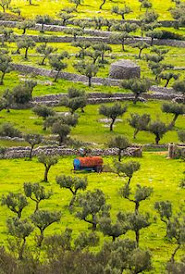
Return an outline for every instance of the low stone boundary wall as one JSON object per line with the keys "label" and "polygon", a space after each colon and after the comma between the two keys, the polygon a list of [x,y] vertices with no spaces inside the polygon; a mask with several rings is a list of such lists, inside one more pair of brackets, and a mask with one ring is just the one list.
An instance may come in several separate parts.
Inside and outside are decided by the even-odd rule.
{"label": "low stone boundary wall", "polygon": [[[17,64],[13,63],[12,65],[13,69],[21,72],[25,74],[29,74],[32,73],[32,74],[44,76],[54,78],[57,72],[53,70],[43,69],[45,68],[39,68],[27,65]],[[87,77],[83,75],[65,72],[61,72],[58,77],[64,79],[75,82],[82,82],[86,83],[88,82],[88,78]],[[110,86],[119,86],[121,81],[113,79],[109,78],[102,78],[94,77],[93,76],[92,83],[96,84],[100,84]]]}
{"label": "low stone boundary wall", "polygon": [[[101,42],[111,44],[121,44],[121,42],[122,41],[114,39],[113,41],[110,37],[96,36],[78,36],[76,39],[76,41],[85,41],[95,43],[99,43]],[[165,40],[159,39],[154,39],[153,44],[154,45],[160,45],[174,47],[179,47],[184,48],[185,46],[185,41],[177,40],[163,39]],[[44,35],[48,40],[48,42],[59,43],[70,43],[74,42],[74,37],[70,36],[54,36]],[[149,38],[145,37],[137,37],[139,38],[134,37],[136,38],[126,39],[125,40],[125,44],[130,45],[137,43],[140,41],[142,41],[149,44],[151,43]],[[37,35],[26,35],[32,38],[35,42],[41,42],[41,36]],[[21,35],[17,35],[14,37],[19,38],[24,37]],[[2,40],[1,36],[3,35],[0,35],[0,40]]]}
{"label": "low stone boundary wall", "polygon": [[[62,23],[58,20],[54,20],[53,23],[47,24],[44,25],[44,26],[45,31],[62,32],[64,29],[71,28],[69,27],[59,25]],[[108,36],[110,35],[110,31],[105,31],[89,29],[85,29],[85,33],[90,35],[99,36]],[[19,22],[13,21],[8,21],[0,20],[0,26],[13,27],[13,28],[16,27]],[[158,22],[164,27],[173,27],[175,22],[178,22],[174,20],[162,20]],[[114,20],[120,23],[122,22],[135,23],[138,25],[140,25],[140,20],[132,19],[134,20],[123,20],[125,21],[119,20]],[[41,24],[36,23],[34,27],[33,27],[30,29],[41,30]],[[73,21],[69,21],[69,24],[73,24]],[[88,20],[91,21],[93,20]]]}
{"label": "low stone boundary wall", "polygon": [[[79,155],[79,151],[76,149],[66,148],[57,146],[53,146],[47,147],[49,146],[45,147],[39,147],[33,150],[33,156],[37,156],[42,153],[46,154],[47,155],[58,155],[60,156]],[[30,147],[8,147],[10,148],[1,149],[0,152],[0,158],[3,159],[24,158],[29,157]],[[118,154],[118,149],[114,148],[109,148],[111,149],[92,149],[91,151],[91,155],[104,156],[113,156]],[[142,157],[142,147],[140,146],[133,146],[135,147],[131,147],[127,148],[123,154],[125,156]]]}

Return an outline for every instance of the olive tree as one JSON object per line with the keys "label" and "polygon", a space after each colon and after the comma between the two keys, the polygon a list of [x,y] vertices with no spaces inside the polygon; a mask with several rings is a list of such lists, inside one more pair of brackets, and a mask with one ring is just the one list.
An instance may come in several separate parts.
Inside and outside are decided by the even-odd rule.
{"label": "olive tree", "polygon": [[132,11],[132,9],[128,6],[125,5],[124,8],[120,8],[117,6],[113,6],[112,11],[112,13],[114,13],[121,16],[123,21],[124,19],[125,21],[125,15],[131,13]]}
{"label": "olive tree", "polygon": [[137,184],[135,193],[134,197],[131,197],[131,191],[130,184],[128,183],[126,183],[123,188],[122,187],[120,191],[121,197],[122,197],[133,203],[134,203],[135,207],[135,214],[139,214],[139,210],[140,204],[141,202],[147,200],[151,195],[153,191],[154,190],[150,187],[142,186],[138,184]]}
{"label": "olive tree", "polygon": [[141,59],[141,57],[143,50],[148,48],[150,46],[145,42],[141,41],[136,43],[131,47],[136,48],[140,49],[139,50],[138,58]]}
{"label": "olive tree", "polygon": [[71,114],[73,114],[80,108],[82,112],[84,112],[84,108],[86,105],[87,104],[87,100],[85,92],[75,88],[70,88],[69,87],[67,96],[62,97],[61,102],[60,100],[60,105],[64,106],[70,109]]}
{"label": "olive tree", "polygon": [[79,48],[80,48],[80,51],[78,55],[76,56],[83,59],[84,59],[85,55],[85,51],[90,47],[91,47],[91,43],[87,41],[88,42],[84,41],[76,41],[78,42],[74,42],[73,41],[72,46]]}
{"label": "olive tree", "polygon": [[9,73],[10,71],[11,73],[12,67],[12,58],[6,53],[0,53],[0,70],[1,72],[0,85],[3,85],[4,84],[4,80],[5,74]]}
{"label": "olive tree", "polygon": [[133,176],[133,174],[139,170],[140,169],[140,165],[139,162],[133,161],[127,161],[129,162],[119,163],[121,162],[116,162],[115,165],[115,171],[119,176],[124,177],[128,177],[128,180],[127,185],[129,185]]}
{"label": "olive tree", "polygon": [[159,76],[160,79],[165,80],[166,80],[166,82],[164,86],[165,87],[167,87],[171,79],[177,80],[179,78],[179,74],[176,74],[172,72],[162,72]]}
{"label": "olive tree", "polygon": [[38,134],[27,134],[27,136],[26,134],[24,138],[25,140],[25,141],[29,143],[31,147],[30,149],[29,158],[32,159],[32,153],[35,146],[36,145],[40,144],[42,141],[42,136]]}
{"label": "olive tree", "polygon": [[73,207],[75,200],[76,202],[77,192],[79,192],[81,190],[86,190],[87,186],[87,180],[85,177],[84,179],[79,177],[74,177],[63,175],[56,177],[56,181],[57,183],[60,187],[61,188],[69,189],[69,190],[72,194],[72,198],[69,204],[70,209],[72,207]]}
{"label": "olive tree", "polygon": [[18,239],[19,239],[23,242],[20,245],[18,252],[18,258],[19,260],[23,260],[24,250],[25,252],[26,243],[27,239],[33,231],[34,229],[33,225],[26,219],[24,220],[20,220],[19,218],[15,218],[9,218],[7,221],[7,225],[9,234],[10,234]]}
{"label": "olive tree", "polygon": [[176,245],[176,246],[173,252],[172,253],[170,260],[171,263],[174,263],[175,261],[175,257],[177,252],[185,243],[185,217],[181,218],[177,216],[173,217],[168,223],[167,228],[167,239],[170,241],[174,240]]}
{"label": "olive tree", "polygon": [[[50,117],[55,115],[55,111],[54,110],[50,108],[45,105],[39,105],[35,106],[32,110],[37,116],[42,117],[44,121],[45,121],[47,117]],[[46,127],[44,122],[44,125],[43,130],[46,130]]]}
{"label": "olive tree", "polygon": [[31,20],[25,20],[17,24],[18,29],[22,29],[23,32],[22,35],[26,34],[26,30],[31,28],[35,26],[35,21]]}
{"label": "olive tree", "polygon": [[39,206],[41,201],[46,200],[47,200],[51,197],[52,193],[52,191],[46,191],[46,189],[38,183],[24,183],[24,192],[26,196],[36,203],[35,212],[39,210]]}
{"label": "olive tree", "polygon": [[121,162],[121,156],[123,155],[121,155],[123,151],[131,145],[128,139],[129,138],[127,138],[124,136],[118,136],[116,137],[111,139],[109,143],[109,147],[114,148],[118,148],[118,161]]}
{"label": "olive tree", "polygon": [[40,63],[38,64],[43,65],[45,65],[45,62],[46,58],[49,58],[51,54],[57,51],[59,49],[55,48],[51,47],[53,46],[47,46],[47,44],[43,44],[39,46],[36,48],[36,50],[37,52],[43,55],[43,57]]}
{"label": "olive tree", "polygon": [[155,202],[154,209],[155,207],[155,209],[158,213],[162,222],[164,222],[166,225],[167,226],[172,217],[172,206],[171,202],[167,200],[168,201],[161,201]]}
{"label": "olive tree", "polygon": [[119,214],[118,212],[117,217],[115,222],[111,221],[113,220],[109,217],[111,216],[106,216],[99,219],[99,227],[100,229],[106,237],[107,236],[112,237],[113,242],[114,241],[119,237],[126,234],[127,231],[129,230],[130,226],[128,222],[126,214],[125,216],[123,213],[121,219],[120,216],[120,212]]}
{"label": "olive tree", "polygon": [[163,103],[162,107],[162,111],[166,113],[170,113],[174,115],[173,119],[170,124],[169,126],[170,128],[174,127],[177,120],[180,115],[184,115],[185,113],[185,108],[184,104],[180,104],[171,102],[166,102],[168,103]]}
{"label": "olive tree", "polygon": [[51,130],[53,134],[57,134],[58,136],[59,142],[59,146],[61,146],[64,141],[64,140],[70,132],[71,130],[70,126],[66,124],[62,123],[64,122],[59,120],[53,123],[55,124],[52,125],[52,129]]}
{"label": "olive tree", "polygon": [[116,103],[115,104],[111,106],[101,105],[99,109],[99,114],[103,115],[108,118],[111,119],[110,127],[110,131],[113,131],[113,127],[115,122],[117,118],[117,117],[121,116],[127,111],[127,107],[125,106],[122,107],[121,105],[122,104]]}
{"label": "olive tree", "polygon": [[4,14],[6,11],[6,10],[9,6],[11,2],[11,0],[0,0],[0,6],[2,7]]}
{"label": "olive tree", "polygon": [[151,225],[150,216],[147,212],[145,215],[141,214],[130,213],[129,215],[128,213],[128,217],[127,217],[130,224],[130,230],[131,230],[135,233],[136,245],[137,249],[139,247],[140,239],[140,231],[145,228],[149,227]]}
{"label": "olive tree", "polygon": [[158,146],[159,142],[164,135],[169,129],[169,128],[166,124],[159,120],[155,120],[157,121],[151,121],[149,125],[147,130],[150,132],[155,135],[155,142]]}
{"label": "olive tree", "polygon": [[144,79],[131,79],[122,81],[122,84],[121,84],[123,88],[128,89],[132,91],[134,95],[133,103],[136,104],[138,100],[140,95],[149,91],[151,84],[150,80],[148,79],[142,78]]}
{"label": "olive tree", "polygon": [[83,5],[81,4],[85,1],[81,0],[70,0],[71,3],[75,4],[76,11],[78,9],[79,5]]}
{"label": "olive tree", "polygon": [[14,99],[13,92],[12,92],[8,89],[6,90],[5,90],[2,96],[1,100],[2,106],[3,104],[3,109],[6,109],[7,111],[7,113],[9,113],[11,108],[12,108],[13,102],[14,104]]}
{"label": "olive tree", "polygon": [[106,43],[97,43],[99,44],[92,45],[92,48],[96,51],[101,52],[101,63],[105,63],[105,53],[107,52],[111,52],[112,50],[111,46],[110,46]]}
{"label": "olive tree", "polygon": [[74,40],[75,43],[77,41],[77,37],[80,36],[82,36],[84,34],[84,30],[81,28],[68,28],[70,29],[66,29],[65,28],[64,33],[69,34],[71,34],[73,36]]}
{"label": "olive tree", "polygon": [[2,123],[0,126],[0,136],[5,137],[7,136],[12,138],[17,137],[22,137],[22,134],[20,130],[14,127],[11,123],[5,122],[6,123]]}
{"label": "olive tree", "polygon": [[24,37],[18,39],[17,41],[17,45],[18,49],[25,49],[24,59],[25,57],[26,61],[28,58],[28,51],[29,49],[33,49],[35,46],[36,45],[34,41],[31,37],[28,36],[24,36]]}
{"label": "olive tree", "polygon": [[185,130],[181,130],[177,132],[178,134],[178,138],[180,142],[185,143]]}
{"label": "olive tree", "polygon": [[9,192],[7,195],[3,195],[1,199],[1,205],[6,205],[12,212],[16,213],[18,218],[20,219],[23,210],[28,204],[26,197],[21,193],[17,193]]}
{"label": "olive tree", "polygon": [[40,32],[43,33],[44,33],[44,26],[45,24],[49,24],[51,21],[52,20],[50,16],[48,15],[37,15],[35,19],[36,23],[40,23],[41,24],[41,28]]}
{"label": "olive tree", "polygon": [[88,223],[92,225],[92,230],[96,230],[99,218],[105,216],[109,216],[109,212],[110,206],[106,204],[106,201],[104,193],[100,190],[96,189],[92,191],[88,191],[84,194],[80,194],[77,199],[78,205],[78,211],[76,215],[79,219],[83,220]]}
{"label": "olive tree", "polygon": [[61,212],[57,211],[37,210],[31,217],[30,217],[33,223],[40,231],[40,235],[37,236],[37,246],[40,247],[42,246],[42,243],[44,239],[44,235],[45,229],[55,222],[59,222],[61,218]]}
{"label": "olive tree", "polygon": [[56,156],[49,156],[48,154],[48,156],[44,154],[40,154],[38,157],[39,164],[40,163],[42,163],[44,165],[45,169],[44,177],[43,181],[46,182],[48,182],[48,173],[51,167],[57,164],[58,162],[58,157]]}
{"label": "olive tree", "polygon": [[130,126],[134,128],[134,132],[133,137],[135,140],[137,135],[140,131],[146,131],[149,123],[151,119],[149,114],[146,114],[140,115],[136,113],[132,113],[131,112],[130,117],[128,120]]}
{"label": "olive tree", "polygon": [[80,73],[83,75],[85,75],[88,79],[88,84],[90,88],[92,85],[92,78],[96,76],[98,72],[99,68],[96,64],[93,64],[89,62],[79,61],[81,62],[78,62],[74,64],[74,68]]}
{"label": "olive tree", "polygon": [[67,64],[63,62],[64,59],[69,57],[68,53],[65,51],[64,51],[59,55],[51,55],[49,59],[50,67],[51,65],[52,69],[56,70],[57,73],[56,74],[54,79],[54,83],[55,81],[56,83],[59,76],[59,73],[66,68],[67,68]]}
{"label": "olive tree", "polygon": [[185,103],[185,80],[177,80],[179,81],[175,81],[174,85],[173,83],[173,88],[177,93],[181,93],[183,97],[183,103]]}

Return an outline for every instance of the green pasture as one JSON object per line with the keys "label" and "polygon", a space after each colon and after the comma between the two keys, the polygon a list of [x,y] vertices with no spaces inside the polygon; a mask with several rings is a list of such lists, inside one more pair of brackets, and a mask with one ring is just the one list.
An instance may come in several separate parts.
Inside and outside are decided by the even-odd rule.
{"label": "green pasture", "polygon": [[[164,240],[165,232],[165,228],[154,210],[154,202],[162,200],[168,200],[172,202],[174,213],[178,211],[180,206],[184,206],[184,190],[179,188],[179,181],[183,178],[184,162],[177,160],[170,160],[166,158],[166,154],[160,153],[151,153],[145,152],[142,158],[133,160],[139,161],[141,165],[141,169],[135,174],[131,183],[134,192],[136,184],[140,184],[143,186],[149,186],[153,188],[153,193],[151,199],[143,202],[141,205],[141,213],[149,212],[151,215],[152,224],[149,228],[141,230],[141,248],[150,249],[153,257],[154,266],[157,267],[154,273],[161,273],[165,266],[164,264],[170,257],[175,245]],[[52,188],[53,194],[50,200],[42,202],[40,208],[51,210],[59,210],[63,213],[60,224],[54,224],[46,230],[46,235],[63,232],[66,227],[73,229],[74,237],[83,231],[87,231],[88,225],[83,221],[78,220],[75,216],[75,212],[70,214],[67,206],[71,197],[69,190],[60,189],[55,181],[56,175],[63,174],[68,175],[72,175],[71,171],[72,167],[73,157],[61,157],[58,164],[51,168],[49,175],[49,183],[42,183],[48,190]],[[6,194],[10,191],[17,192],[23,192],[23,182],[39,182],[42,180],[44,169],[42,164],[38,163],[37,158],[32,161],[27,161],[23,159],[15,159],[13,160],[1,160],[0,177],[0,196]],[[135,209],[131,203],[121,198],[118,193],[120,187],[126,182],[126,178],[121,178],[112,173],[104,173],[100,174],[90,173],[81,173],[75,176],[87,176],[88,182],[88,190],[99,188],[105,193],[108,204],[111,204],[111,215],[114,220],[118,211],[131,212]],[[1,213],[0,226],[0,244],[6,243],[8,236],[5,224],[7,217],[14,215],[5,207],[0,206]],[[23,218],[29,217],[32,213],[34,209],[34,202],[29,201],[29,205],[23,210]],[[103,163],[112,165],[115,157],[105,157]],[[33,246],[34,236],[37,231],[35,229],[29,243]],[[133,233],[129,232],[123,237],[128,237],[133,238]],[[177,258],[181,255],[183,251],[179,251]],[[102,233],[98,232],[102,240],[103,238]],[[123,159],[123,161],[132,160],[130,159]]]}
{"label": "green pasture", "polygon": [[[77,15],[75,14],[78,18],[85,18],[83,17],[90,18],[100,16],[105,17],[110,19],[113,18],[121,18],[121,17],[111,13],[112,7],[116,5],[124,6],[124,2],[131,7],[133,12],[125,17],[128,19],[136,19],[142,15],[146,11],[144,10],[140,11],[140,2],[137,0],[132,0],[134,1],[127,0],[123,2],[118,0],[114,1],[108,1],[104,6],[102,11],[99,10],[99,6],[103,2],[99,0],[95,0],[87,1],[89,0],[84,0],[83,5],[79,6]],[[27,2],[23,0],[12,0],[12,6],[20,8],[24,17],[34,18],[38,14],[44,15],[49,13],[51,17],[56,17],[61,8],[72,6],[67,0],[62,1],[48,0],[33,0],[33,5],[29,6]],[[160,0],[152,0],[153,8],[160,14],[160,19],[167,20],[172,19],[169,10],[170,7],[174,7],[174,4],[169,0],[161,2]]]}
{"label": "green pasture", "polygon": [[[147,113],[151,115],[152,120],[160,119],[161,120],[168,124],[171,122],[173,116],[169,114],[162,113],[161,109],[162,101],[149,101],[145,103],[138,102],[135,106],[132,102],[125,102],[121,105],[127,105],[127,112],[118,121],[115,125],[113,133],[109,131],[109,124],[105,121],[99,120],[105,118],[99,114],[99,105],[88,105],[85,109],[85,113],[77,112],[79,115],[79,122],[77,126],[71,130],[71,137],[84,142],[92,143],[92,145],[103,147],[104,146],[106,147],[108,142],[110,138],[119,135],[124,135],[128,137],[130,141],[135,142],[141,144],[150,143],[154,143],[154,136],[150,133],[141,131],[138,135],[136,140],[133,140],[133,129],[128,124],[128,119],[131,113],[135,113],[142,114]],[[6,121],[11,123],[20,130],[24,133],[37,133],[45,135],[51,134],[50,130],[44,131],[42,126],[43,122],[42,118],[38,118],[32,111],[30,108],[25,110],[11,110],[9,114],[4,110],[0,112],[0,124]],[[185,129],[185,117],[181,116],[177,120],[175,129],[166,133],[163,139],[159,142],[162,144],[172,142],[178,142],[177,132],[176,131],[181,129]],[[54,108],[57,112],[63,112],[68,110],[63,107],[58,107]],[[2,141],[0,141],[0,146],[7,145],[14,145],[14,143]],[[19,143],[15,143],[15,145],[19,145]]]}
{"label": "green pasture", "polygon": [[[137,63],[141,68],[141,77],[148,77],[154,79],[155,77],[150,70],[146,61],[144,58],[145,54],[150,54],[150,48],[144,50],[142,54],[142,59],[138,59],[138,49],[134,48],[129,45],[125,46],[126,50],[124,53],[122,50],[121,45],[111,45],[112,52],[106,52],[105,57],[106,63],[101,66],[97,74],[97,77],[105,78],[109,76],[110,65],[116,61],[122,59],[128,59],[133,61]],[[9,43],[5,45],[10,51],[13,62],[18,63],[29,65],[42,68],[51,69],[50,65],[48,60],[46,60],[46,66],[41,66],[38,64],[42,61],[42,56],[36,52],[36,48],[33,49],[29,49],[28,55],[28,59],[25,61],[24,54],[25,50],[23,49],[21,50],[21,54],[14,54],[17,48],[15,43]],[[48,45],[58,49],[57,54],[63,51],[67,51],[69,54],[69,58],[63,61],[68,65],[64,71],[72,73],[79,73],[74,67],[74,63],[78,62],[80,60],[75,56],[80,50],[72,45],[71,43],[48,43]],[[66,89],[67,91],[68,83],[60,79],[60,85],[54,83],[51,89],[51,84],[48,88],[48,80],[52,82],[52,79],[47,77],[42,77],[35,75],[31,75],[36,79],[40,80],[42,87],[36,87],[33,96],[37,95],[52,94],[56,93],[65,92],[64,89]],[[158,48],[170,50],[169,51],[162,62],[166,64],[170,64],[175,67],[184,68],[184,48],[161,46]],[[14,75],[12,73],[5,76],[5,82],[4,86],[0,87],[0,92],[7,88],[11,88],[17,83],[17,79],[10,75]],[[175,73],[179,74],[182,80],[185,76],[185,70],[178,69],[180,70],[175,70]],[[93,88],[95,91],[100,90],[104,91],[106,88],[98,86]],[[115,92],[115,88],[105,87],[111,92]],[[23,73],[19,73],[19,78],[23,80],[24,78]],[[169,87],[173,84],[174,80],[170,80]],[[164,86],[165,81],[161,81],[160,85]],[[92,59],[87,57],[86,60],[92,61]],[[41,44],[37,43],[36,47],[37,47]],[[77,86],[82,85],[78,83]],[[89,90],[87,87],[87,92]]]}

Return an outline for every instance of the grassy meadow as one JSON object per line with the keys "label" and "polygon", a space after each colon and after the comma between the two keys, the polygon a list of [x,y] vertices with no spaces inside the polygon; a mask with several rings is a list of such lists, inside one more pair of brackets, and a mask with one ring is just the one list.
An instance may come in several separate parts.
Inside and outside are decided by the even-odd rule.
{"label": "grassy meadow", "polygon": [[[89,0],[84,0],[83,4],[78,8],[78,18],[82,18],[86,17],[90,18],[94,17],[99,16],[105,17],[110,19],[118,17],[110,12],[114,5],[124,6],[124,3],[130,6],[133,11],[125,17],[128,19],[137,19],[145,10],[140,11],[140,2],[137,0],[129,1],[131,0],[120,1],[116,0],[112,2],[108,0],[104,6],[102,11],[99,10],[99,6],[103,2],[99,0],[95,0],[87,1]],[[23,0],[12,0],[12,5],[20,8],[24,17],[34,18],[38,14],[50,14],[50,16],[55,17],[60,10],[65,7],[73,6],[69,1],[65,0],[62,1],[58,0],[33,0],[33,5],[30,6],[27,1]],[[175,6],[170,0],[163,1],[163,3],[159,0],[152,0],[153,7],[160,15],[159,19],[163,20],[167,20],[172,19],[168,8]]]}
{"label": "grassy meadow", "polygon": [[[161,120],[168,124],[172,121],[173,115],[164,113],[161,110],[161,106],[163,103],[163,101],[149,101],[145,103],[139,102],[135,105],[131,102],[125,102],[121,105],[127,105],[127,112],[120,118],[119,116],[116,124],[115,125],[113,133],[109,131],[109,123],[106,122],[108,121],[100,120],[106,118],[98,114],[100,105],[88,105],[85,109],[85,113],[77,112],[79,115],[79,121],[77,126],[72,129],[71,136],[73,138],[81,141],[90,143],[95,146],[106,147],[108,142],[110,138],[119,135],[124,135],[128,137],[132,142],[141,144],[150,143],[154,143],[154,135],[148,132],[143,132],[143,131],[139,133],[136,140],[133,139],[133,129],[128,124],[128,119],[131,113],[135,113],[142,114],[147,113],[151,115],[152,120],[160,119]],[[4,122],[4,121],[12,123],[16,127],[24,133],[37,133],[45,135],[50,135],[50,130],[43,131],[42,126],[43,122],[42,118],[38,118],[32,111],[30,108],[26,110],[12,110],[8,114],[4,109],[0,114],[0,124]],[[180,115],[177,121],[175,129],[166,133],[160,143],[163,144],[171,142],[178,142],[177,130],[185,129],[185,117]],[[67,109],[63,107],[56,107],[54,108],[58,113],[67,111]],[[0,140],[0,146],[7,145],[7,144],[12,145],[15,143]],[[16,145],[20,145],[17,142]]]}
{"label": "grassy meadow", "polygon": [[[184,163],[180,160],[171,160],[166,158],[166,154],[158,152],[154,153],[145,152],[142,159],[133,159],[141,163],[141,169],[135,174],[131,183],[134,192],[135,187],[138,183],[144,186],[149,186],[153,188],[153,193],[151,198],[141,204],[141,212],[149,212],[151,215],[152,224],[149,228],[141,230],[141,247],[150,249],[153,256],[153,263],[156,268],[157,273],[161,273],[164,267],[163,263],[168,260],[175,245],[164,240],[165,232],[165,228],[154,210],[154,202],[162,200],[168,200],[172,202],[174,213],[179,210],[180,205],[184,206],[184,190],[179,187],[179,183],[183,177]],[[49,183],[42,183],[48,190],[52,188],[53,195],[50,199],[41,203],[41,208],[51,210],[59,210],[63,213],[60,224],[54,224],[46,230],[46,235],[53,233],[58,233],[65,230],[66,227],[73,229],[74,238],[78,235],[79,231],[87,231],[88,225],[83,221],[78,220],[75,216],[75,212],[70,214],[67,206],[71,197],[69,190],[60,189],[55,180],[56,175],[65,174],[70,176],[72,167],[73,157],[61,157],[57,165],[51,168],[49,175]],[[44,168],[42,164],[38,163],[36,158],[32,162],[21,159],[15,159],[13,160],[1,160],[0,179],[1,188],[0,195],[8,193],[9,191],[18,192],[23,192],[23,182],[40,182],[43,176]],[[111,206],[111,213],[114,220],[118,211],[131,212],[134,210],[133,204],[120,197],[118,192],[120,187],[126,182],[126,178],[121,178],[114,174],[110,173],[95,174],[95,173],[81,173],[77,176],[87,176],[88,182],[88,190],[99,188],[105,193],[107,201]],[[0,231],[0,243],[5,243],[8,236],[6,229],[5,223],[8,216],[14,216],[6,207],[0,206],[1,210]],[[34,211],[34,202],[30,200],[28,205],[23,212],[23,217],[28,217]],[[115,158],[105,157],[103,162],[112,165]],[[37,228],[32,234],[30,241],[34,241],[34,236],[37,231]],[[133,234],[129,231],[124,237],[128,236],[133,238]],[[177,258],[181,255],[183,251],[179,251]],[[102,233],[98,232],[102,240],[103,238]],[[122,160],[126,161],[132,158]]]}

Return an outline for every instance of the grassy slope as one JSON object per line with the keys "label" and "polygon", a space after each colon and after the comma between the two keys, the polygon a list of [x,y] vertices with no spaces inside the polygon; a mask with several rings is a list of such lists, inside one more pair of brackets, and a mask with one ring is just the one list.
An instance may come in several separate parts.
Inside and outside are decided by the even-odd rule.
{"label": "grassy slope", "polygon": [[[141,163],[141,170],[135,175],[131,184],[133,188],[138,184],[154,187],[154,192],[150,200],[143,202],[141,206],[141,212],[149,211],[153,219],[156,214],[153,209],[155,201],[162,200],[168,200],[173,201],[174,211],[178,210],[180,205],[184,203],[184,190],[181,190],[178,186],[184,170],[184,163],[178,160],[168,160],[165,155],[157,153],[144,153],[144,157],[136,160]],[[56,166],[52,167],[49,176],[49,184],[42,183],[48,189],[52,189],[54,194],[51,199],[41,204],[41,208],[52,210],[62,210],[62,218],[60,224],[53,225],[48,229],[46,234],[54,233],[62,231],[67,227],[73,228],[75,236],[81,231],[87,230],[88,225],[83,222],[75,218],[74,214],[70,215],[66,206],[69,202],[71,195],[68,190],[61,190],[55,182],[56,175],[62,174],[71,174],[72,162],[72,157],[63,157]],[[38,182],[42,179],[44,170],[42,165],[38,163],[35,158],[32,162],[23,160],[1,160],[0,179],[1,188],[0,189],[0,195],[5,194],[9,191],[22,192],[23,182]],[[104,191],[108,202],[112,207],[111,213],[114,219],[119,210],[125,211],[133,211],[133,205],[118,196],[118,191],[125,181],[125,179],[120,178],[114,174],[108,173],[97,174],[89,173],[87,175],[89,184],[88,189],[90,190],[98,188]],[[141,232],[141,247],[150,249],[153,255],[154,265],[158,267],[155,273],[161,273],[164,265],[160,263],[168,261],[174,245],[164,240],[165,230],[163,223],[159,219],[152,224],[150,228],[146,229]],[[7,238],[6,228],[5,223],[8,216],[13,216],[8,209],[0,206],[1,210],[0,229],[0,242],[3,243]],[[34,204],[31,200],[28,207],[23,212],[23,218],[28,216],[34,211]],[[113,160],[112,158],[105,158],[104,161],[111,164]],[[126,235],[132,238],[133,234],[131,232]],[[78,176],[87,176],[82,174]]]}
{"label": "grassy slope", "polygon": [[[127,113],[122,117],[123,121],[117,123],[115,127],[115,132],[110,133],[109,129],[108,124],[102,123],[99,122],[99,119],[105,117],[101,117],[98,113],[99,105],[88,105],[85,110],[84,115],[79,112],[80,116],[79,123],[72,131],[71,135],[72,137],[82,141],[95,143],[102,146],[107,143],[110,138],[119,134],[123,134],[129,137],[129,139],[135,142],[143,144],[146,143],[154,143],[154,135],[146,132],[139,132],[136,142],[132,139],[133,133],[133,129],[128,125],[127,118],[129,118],[131,113],[149,113],[154,120],[159,118],[166,123],[170,123],[173,115],[162,113],[161,108],[162,102],[150,101],[146,103],[138,103],[135,107],[132,102],[128,102],[122,103],[127,105],[128,109]],[[6,121],[12,123],[23,132],[30,133],[50,134],[49,130],[45,132],[42,129],[42,119],[35,116],[31,110],[13,110],[9,113],[3,110],[0,114],[0,123]],[[176,142],[178,141],[177,134],[175,130],[168,132],[161,141],[161,143]],[[176,124],[176,130],[181,129],[185,129],[184,126],[185,117],[179,117]],[[59,107],[55,108],[58,112],[65,111],[65,108]],[[8,143],[0,141],[1,146],[5,145]]]}
{"label": "grassy slope", "polygon": [[[128,59],[132,60],[140,65],[141,69],[141,73],[143,77],[155,78],[148,67],[147,63],[144,59],[140,60],[135,57],[138,55],[138,49],[133,48],[129,46],[126,46],[126,52],[123,52],[120,45],[111,45],[112,49],[112,53],[106,53],[106,60],[108,60],[109,64],[105,64],[104,67],[101,67],[97,75],[99,77],[108,77],[109,74],[110,64],[120,59]],[[62,92],[66,92],[69,86],[71,85],[70,82],[63,80],[59,80],[59,84],[55,84],[51,85],[47,83],[52,81],[52,79],[47,77],[43,77],[32,75],[34,77],[38,80],[39,84],[35,89],[33,96],[36,96],[48,94],[53,94]],[[168,47],[161,47],[169,50],[163,62],[169,64],[180,67],[184,67],[184,48]],[[78,59],[75,58],[74,54],[76,54],[79,50],[68,43],[50,43],[48,44],[54,47],[54,48],[58,48],[58,53],[64,51],[68,51],[70,55],[70,59],[64,61],[69,65],[65,71],[70,72],[77,73],[73,66],[73,65]],[[46,61],[46,66],[38,66],[41,59],[41,56],[35,52],[35,49],[29,51],[28,61],[24,59],[24,50],[21,50],[21,55],[11,55],[14,62],[50,69],[48,61]],[[6,88],[11,88],[18,84],[17,75],[19,80],[24,79],[23,73],[16,73],[12,72],[12,73],[5,75],[5,85],[0,87],[0,93],[1,95]],[[76,86],[77,87],[84,89],[87,91],[116,92],[121,90],[115,87],[106,87],[106,89],[101,86],[95,86],[89,89],[84,84],[77,83]],[[10,52],[16,51],[16,47],[14,43],[8,45]],[[182,79],[185,75],[185,70],[180,70],[175,72],[180,74]],[[147,49],[143,51],[143,56],[151,50]],[[173,79],[169,85],[170,87],[173,83]],[[164,81],[162,81],[160,85],[164,85]]]}
{"label": "grassy slope", "polygon": [[[22,11],[22,15],[27,17],[34,18],[38,14],[49,14],[54,17],[56,17],[56,13],[58,13],[60,9],[66,7],[70,6],[69,1],[65,0],[61,2],[62,1],[46,0],[42,0],[32,1],[36,4],[29,7],[28,3],[23,0],[12,0],[12,6],[20,7]],[[99,7],[102,1],[98,0],[92,0],[90,1],[84,0],[84,4],[77,9],[79,10],[78,17],[82,18],[86,17],[91,18],[95,16],[102,16],[108,18],[116,18],[117,16],[111,14],[111,8],[116,5],[123,6],[123,1],[114,1],[113,3],[108,1],[104,6],[103,10],[99,13]],[[160,19],[166,20],[171,19],[171,15],[169,11],[170,6],[171,7],[175,5],[169,0],[163,1],[162,6],[160,0],[152,0],[153,7],[160,15]],[[125,3],[131,7],[134,12],[125,17],[129,19],[138,18],[144,11],[140,11],[140,4],[138,0],[129,1],[131,0],[126,0]]]}

